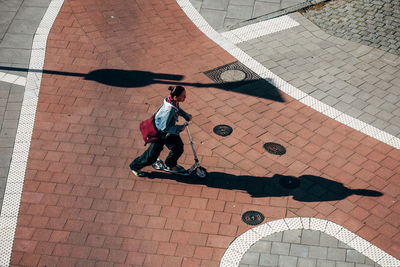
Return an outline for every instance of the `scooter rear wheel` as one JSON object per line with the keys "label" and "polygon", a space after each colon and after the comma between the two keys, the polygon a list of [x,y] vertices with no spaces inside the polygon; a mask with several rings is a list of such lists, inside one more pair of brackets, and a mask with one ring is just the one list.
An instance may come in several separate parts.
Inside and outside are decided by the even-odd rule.
{"label": "scooter rear wheel", "polygon": [[206,169],[202,167],[198,167],[196,170],[196,176],[198,176],[200,178],[206,178],[208,174]]}

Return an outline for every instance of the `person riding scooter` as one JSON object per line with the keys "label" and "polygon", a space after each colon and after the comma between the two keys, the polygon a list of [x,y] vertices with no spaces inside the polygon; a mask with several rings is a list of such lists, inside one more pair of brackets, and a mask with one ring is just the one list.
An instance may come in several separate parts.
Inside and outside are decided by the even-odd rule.
{"label": "person riding scooter", "polygon": [[165,144],[170,151],[170,152],[165,161],[165,164],[168,170],[172,172],[181,172],[186,170],[177,164],[177,162],[184,150],[184,146],[179,134],[185,129],[186,125],[176,125],[179,116],[181,116],[187,121],[191,120],[192,116],[179,107],[179,103],[185,101],[186,97],[186,89],[182,86],[171,86],[167,89],[170,91],[170,96],[164,99],[164,103],[155,115],[155,125],[160,134],[160,138],[156,141],[150,144],[149,148],[140,156],[131,162],[130,167],[132,173],[139,177],[143,177],[146,174],[140,170],[144,167],[152,165],[157,159],[163,149]]}

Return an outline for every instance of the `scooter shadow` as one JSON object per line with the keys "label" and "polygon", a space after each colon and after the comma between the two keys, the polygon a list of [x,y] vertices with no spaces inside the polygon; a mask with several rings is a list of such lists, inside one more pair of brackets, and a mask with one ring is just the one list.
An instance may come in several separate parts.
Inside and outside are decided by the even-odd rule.
{"label": "scooter shadow", "polygon": [[213,172],[209,173],[208,177],[204,179],[198,178],[194,175],[187,177],[161,172],[154,171],[148,174],[148,178],[153,179],[165,179],[174,180],[181,183],[199,185],[203,185],[212,188],[231,190],[236,190],[246,192],[252,197],[256,198],[265,197],[274,197],[293,196],[293,199],[302,202],[316,202],[342,200],[349,196],[354,195],[373,197],[379,197],[383,195],[381,192],[367,189],[353,189],[345,187],[342,183],[318,176],[310,175],[303,175],[299,177],[287,176],[276,174],[271,177],[239,176],[218,172]]}

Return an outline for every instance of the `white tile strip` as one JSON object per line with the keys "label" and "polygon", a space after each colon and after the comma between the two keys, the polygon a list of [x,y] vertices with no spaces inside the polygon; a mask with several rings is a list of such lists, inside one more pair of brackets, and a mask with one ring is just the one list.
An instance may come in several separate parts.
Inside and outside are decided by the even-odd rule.
{"label": "white tile strip", "polygon": [[222,33],[220,33],[234,44],[236,44],[253,39],[266,35],[282,31],[299,25],[299,23],[294,20],[288,15],[283,16],[279,17],[249,25],[236,29]]}
{"label": "white tile strip", "polygon": [[12,74],[1,72],[0,73],[0,81],[3,82],[25,86],[26,84],[26,79],[25,77]]}
{"label": "white tile strip", "polygon": [[[377,128],[350,116],[341,112],[335,108],[331,107],[312,97],[283,80],[274,74],[235,45],[240,40],[248,40],[245,38],[256,38],[254,32],[268,32],[272,29],[279,29],[284,30],[284,24],[287,23],[291,28],[299,24],[288,16],[277,18],[268,24],[269,21],[257,23],[257,26],[247,26],[224,33],[220,34],[213,29],[211,27],[191,4],[188,0],[176,0],[182,9],[197,27],[212,40],[224,49],[239,61],[266,80],[288,95],[319,112],[356,130],[376,139],[397,149],[400,149],[400,139]],[[262,29],[266,25],[270,25],[268,29]]]}
{"label": "white tile strip", "polygon": [[[0,73],[0,81],[2,81],[25,86],[25,90],[14,147],[13,153],[8,176],[0,218],[0,266],[9,266],[17,223],[20,204],[29,150],[38,100],[38,96],[40,88],[42,73],[32,72],[28,72],[27,78],[10,74]],[[63,4],[64,0],[52,0],[35,34],[32,49],[29,69],[42,70],[43,68],[47,39],[51,28]]]}
{"label": "white tile strip", "polygon": [[[372,244],[364,239],[349,231],[348,229],[326,220],[314,218],[308,218],[296,217],[294,218],[286,218],[266,223],[251,229],[236,238],[227,249],[222,258],[220,263],[220,267],[235,267],[239,266],[240,261],[247,250],[259,240],[275,233],[295,229],[308,229],[325,233],[343,242],[360,253],[378,263],[384,267],[400,267],[400,261]],[[294,225],[294,227],[289,227],[288,229],[287,225]],[[303,227],[299,226],[304,222]],[[265,229],[261,231],[260,229]]]}

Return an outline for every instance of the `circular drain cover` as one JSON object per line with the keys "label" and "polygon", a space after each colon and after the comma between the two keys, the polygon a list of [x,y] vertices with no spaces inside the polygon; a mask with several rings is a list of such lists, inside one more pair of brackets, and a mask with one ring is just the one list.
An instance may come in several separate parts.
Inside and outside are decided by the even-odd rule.
{"label": "circular drain cover", "polygon": [[246,73],[240,70],[226,70],[220,74],[220,78],[225,82],[230,82],[243,81],[246,77]]}
{"label": "circular drain cover", "polygon": [[257,225],[263,222],[264,218],[264,216],[262,213],[255,211],[246,211],[242,216],[242,221],[249,225]]}
{"label": "circular drain cover", "polygon": [[213,132],[218,135],[223,136],[227,136],[231,134],[233,130],[232,127],[231,127],[227,125],[218,125],[214,127]]}
{"label": "circular drain cover", "polygon": [[270,142],[266,143],[265,143],[263,147],[268,152],[275,155],[282,155],[286,153],[286,148],[281,145],[276,143]]}
{"label": "circular drain cover", "polygon": [[296,188],[300,186],[300,181],[299,179],[292,176],[281,176],[279,180],[279,184],[283,187],[287,189],[292,189]]}

